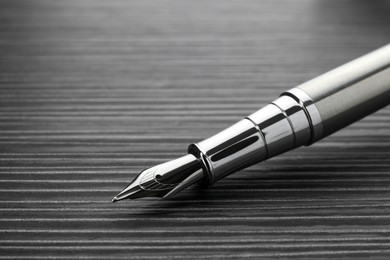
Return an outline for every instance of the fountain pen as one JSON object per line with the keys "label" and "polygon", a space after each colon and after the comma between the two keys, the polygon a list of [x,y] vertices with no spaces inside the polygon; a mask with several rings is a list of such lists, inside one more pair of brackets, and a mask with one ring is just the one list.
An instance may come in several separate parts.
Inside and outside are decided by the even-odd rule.
{"label": "fountain pen", "polygon": [[197,182],[202,182],[210,185],[230,174],[234,173],[247,167],[298,147],[311,144],[384,107],[390,103],[390,44],[385,46],[341,66],[285,92],[278,98],[269,104],[226,129],[203,141],[189,145],[188,154],[181,157],[158,165],[142,171],[127,187],[112,199],[113,202],[125,199],[133,199],[145,197],[156,197],[169,198]]}

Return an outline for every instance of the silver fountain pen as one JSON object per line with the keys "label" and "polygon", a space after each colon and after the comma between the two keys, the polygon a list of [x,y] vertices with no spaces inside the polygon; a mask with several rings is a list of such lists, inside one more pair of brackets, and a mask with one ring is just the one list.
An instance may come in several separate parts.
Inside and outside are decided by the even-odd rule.
{"label": "silver fountain pen", "polygon": [[193,184],[202,181],[212,184],[224,177],[254,164],[301,146],[311,144],[368,115],[390,103],[390,44],[389,44],[285,92],[278,99],[226,129],[207,139],[189,146],[187,155],[142,171],[126,188],[113,198],[113,202],[125,199],[132,199],[144,197],[156,197],[169,198]]}

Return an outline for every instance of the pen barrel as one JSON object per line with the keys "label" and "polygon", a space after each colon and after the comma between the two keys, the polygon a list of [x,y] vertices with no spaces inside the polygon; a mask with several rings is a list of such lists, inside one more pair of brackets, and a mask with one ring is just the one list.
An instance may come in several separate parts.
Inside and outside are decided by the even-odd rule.
{"label": "pen barrel", "polygon": [[318,110],[321,118],[323,130],[320,138],[325,137],[350,124],[384,107],[390,103],[390,44],[389,44],[324,74],[300,85],[297,88],[305,92],[311,98]]}
{"label": "pen barrel", "polygon": [[284,93],[276,100],[228,128],[215,135],[196,144],[191,144],[188,149],[189,153],[195,155],[202,165],[203,171],[211,184],[228,175],[259,162],[300,146],[310,144],[389,104],[390,100],[390,45],[388,45],[303,84]]}

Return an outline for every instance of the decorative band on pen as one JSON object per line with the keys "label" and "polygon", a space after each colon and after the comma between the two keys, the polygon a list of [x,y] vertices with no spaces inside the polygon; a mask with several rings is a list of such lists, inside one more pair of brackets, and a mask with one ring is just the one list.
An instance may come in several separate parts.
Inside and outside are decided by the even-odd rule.
{"label": "decorative band on pen", "polygon": [[311,138],[308,144],[303,145],[309,145],[319,140],[323,137],[323,131],[322,120],[319,112],[311,97],[305,92],[298,87],[296,87],[285,92],[280,95],[282,96],[288,96],[294,99],[299,105],[302,109],[306,116],[309,123],[310,130],[311,134]]}
{"label": "decorative band on pen", "polygon": [[282,94],[278,99],[226,129],[209,138],[202,141],[196,144],[191,144],[188,149],[189,153],[195,155],[201,163],[204,171],[209,183],[211,184],[228,175],[244,168],[282,153],[297,147],[310,144],[322,138],[322,125],[320,115],[315,105],[309,96],[302,90],[298,88],[294,88]]}

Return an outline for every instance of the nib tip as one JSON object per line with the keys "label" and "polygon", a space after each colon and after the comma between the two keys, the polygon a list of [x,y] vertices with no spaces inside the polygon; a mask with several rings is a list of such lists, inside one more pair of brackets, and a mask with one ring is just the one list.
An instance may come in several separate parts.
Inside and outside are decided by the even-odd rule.
{"label": "nib tip", "polygon": [[169,198],[180,191],[201,180],[204,175],[200,163],[194,155],[189,154],[173,160],[142,171],[129,185],[112,199],[112,203],[118,201],[125,199],[133,199],[147,197],[158,197]]}

